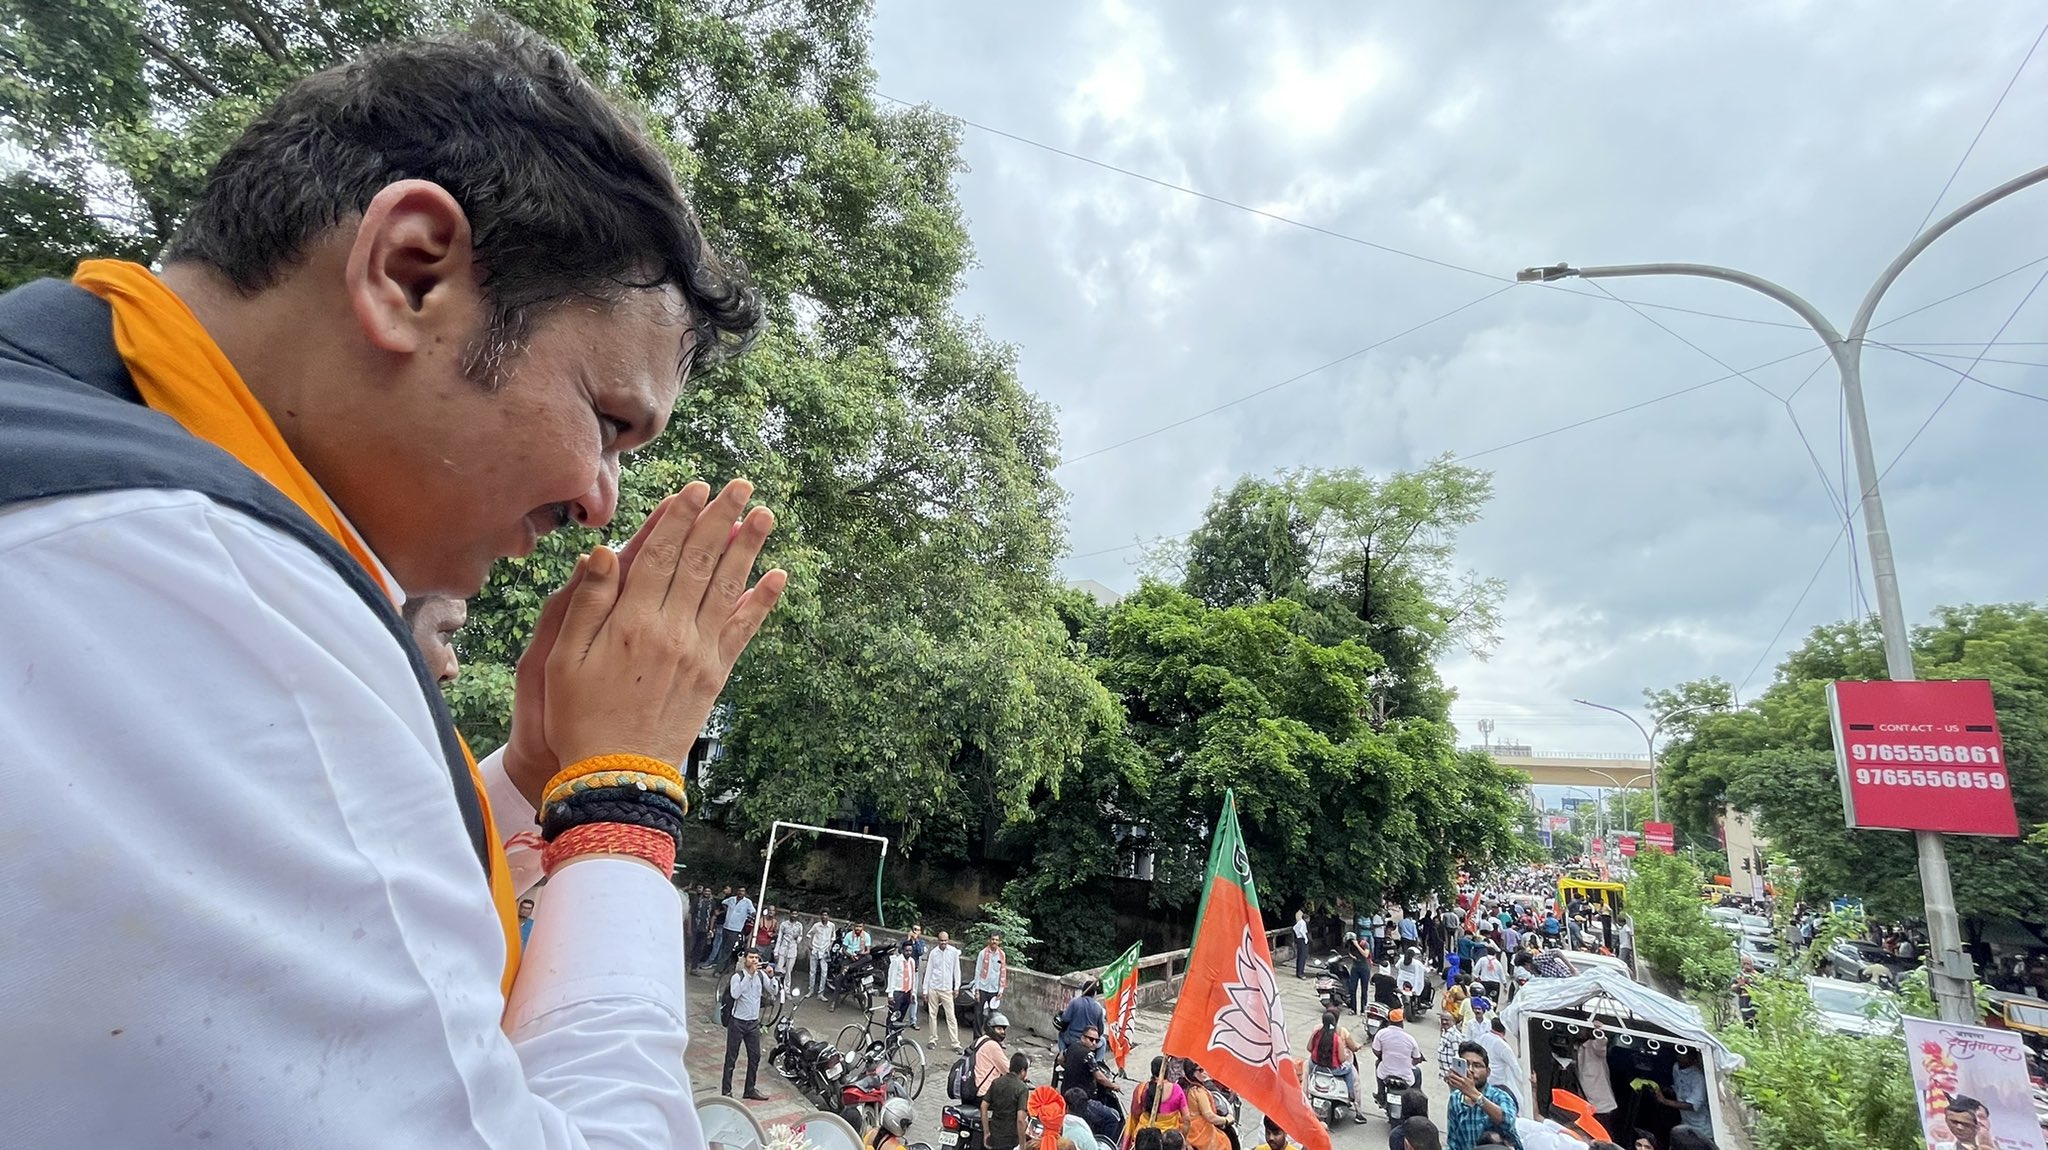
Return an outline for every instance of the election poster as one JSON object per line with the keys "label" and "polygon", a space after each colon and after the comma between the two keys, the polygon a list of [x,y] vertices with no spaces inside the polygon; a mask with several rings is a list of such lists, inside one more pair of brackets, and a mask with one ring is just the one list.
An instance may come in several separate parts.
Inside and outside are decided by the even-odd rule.
{"label": "election poster", "polygon": [[2036,1116],[2023,1041],[2018,1033],[1909,1017],[1904,1020],[1904,1032],[1927,1150],[2044,1150],[2043,1131]]}

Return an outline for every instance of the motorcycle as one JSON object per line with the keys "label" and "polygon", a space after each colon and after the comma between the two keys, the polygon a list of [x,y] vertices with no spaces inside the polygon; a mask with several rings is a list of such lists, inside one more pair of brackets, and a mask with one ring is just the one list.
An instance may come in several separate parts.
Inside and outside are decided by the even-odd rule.
{"label": "motorcycle", "polygon": [[1398,1121],[1402,1095],[1408,1090],[1419,1085],[1413,1078],[1391,1077],[1383,1071],[1377,1078],[1375,1101],[1391,1123]]}
{"label": "motorcycle", "polygon": [[849,954],[842,943],[835,943],[829,953],[823,992],[829,1011],[835,1011],[847,997],[858,995],[863,1011],[871,1008],[880,977],[878,955],[872,950],[855,955]]}
{"label": "motorcycle", "polygon": [[838,1113],[847,1123],[863,1134],[879,1126],[881,1106],[892,1096],[910,1101],[910,1092],[898,1078],[895,1065],[885,1057],[876,1060],[868,1057],[861,1060],[862,1072],[841,1086],[838,1102]]}
{"label": "motorcycle", "polygon": [[1365,1042],[1369,1045],[1372,1040],[1386,1024],[1389,1016],[1389,1008],[1382,1003],[1375,1001],[1368,1004],[1364,1018]]}
{"label": "motorcycle", "polygon": [[1330,1129],[1334,1130],[1342,1114],[1352,1110],[1354,1103],[1350,1090],[1344,1080],[1328,1068],[1311,1065],[1308,1074],[1306,1093],[1311,1109]]}
{"label": "motorcycle", "polygon": [[943,1108],[941,1117],[942,1149],[950,1147],[954,1150],[982,1150],[982,1124],[978,1109],[973,1107],[949,1105]]}
{"label": "motorcycle", "polygon": [[769,1065],[820,1106],[830,1106],[836,1103],[847,1075],[845,1057],[831,1042],[813,1037],[808,1030],[797,1025],[792,1009],[777,1020],[774,1031],[775,1043],[768,1056]]}
{"label": "motorcycle", "polygon": [[1318,963],[1322,971],[1315,980],[1314,989],[1324,1011],[1352,1011],[1353,1005],[1349,985],[1350,965],[1342,959],[1333,956]]}

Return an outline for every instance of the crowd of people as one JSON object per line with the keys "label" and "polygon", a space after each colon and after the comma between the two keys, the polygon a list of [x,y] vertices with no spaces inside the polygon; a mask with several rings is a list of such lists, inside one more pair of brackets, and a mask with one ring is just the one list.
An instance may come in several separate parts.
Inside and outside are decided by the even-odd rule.
{"label": "crowd of people", "polygon": [[[1305,1079],[1318,1066],[1340,1078],[1350,1093],[1354,1121],[1365,1123],[1365,1082],[1378,1081],[1396,1102],[1388,1139],[1392,1150],[1446,1146],[1459,1150],[1494,1144],[1567,1147],[1618,1145],[1594,1134],[1613,1131],[1620,1108],[1608,1067],[1607,1036],[1596,1024],[1573,1052],[1576,1090],[1540,1102],[1530,1097],[1530,1080],[1499,1011],[1534,980],[1575,976],[1574,954],[1609,956],[1627,967],[1633,965],[1634,925],[1604,883],[1567,884],[1559,896],[1563,868],[1530,867],[1461,884],[1456,893],[1408,906],[1388,904],[1366,914],[1339,916],[1343,930],[1334,959],[1347,964],[1349,1005],[1378,1027],[1368,1038],[1345,1027],[1339,1008],[1327,1011],[1299,1057]],[[1625,1150],[1694,1150],[1713,1146],[1707,1088],[1696,1050],[1679,1056],[1669,1084],[1645,1095],[1667,1111],[1668,1134],[1631,1132]],[[1302,913],[1294,924],[1297,975],[1308,977],[1306,954],[1317,925]],[[1431,1115],[1423,1075],[1434,1072],[1451,1090],[1441,1121]],[[1432,1014],[1436,1024],[1433,1044],[1424,1028]],[[1371,1076],[1360,1073],[1366,1054],[1373,1058]]]}

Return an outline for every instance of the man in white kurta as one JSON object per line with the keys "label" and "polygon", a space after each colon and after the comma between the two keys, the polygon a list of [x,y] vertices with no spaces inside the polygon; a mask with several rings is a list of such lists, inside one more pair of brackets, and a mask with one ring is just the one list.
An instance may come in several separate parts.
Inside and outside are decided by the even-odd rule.
{"label": "man in white kurta", "polygon": [[[514,32],[389,48],[367,63],[296,87],[221,162],[159,277],[124,269],[156,302],[128,319],[164,320],[170,363],[115,338],[125,306],[49,281],[0,298],[1,479],[95,446],[63,424],[141,408],[113,376],[247,391],[262,408],[214,407],[317,481],[306,521],[337,520],[347,573],[297,529],[137,469],[132,486],[7,500],[0,508],[0,823],[0,1066],[0,1144],[27,1147],[686,1147],[703,1145],[686,1076],[681,907],[668,877],[641,855],[578,854],[553,873],[507,995],[510,899],[495,898],[462,810],[473,805],[394,612],[405,590],[470,595],[498,558],[571,520],[601,527],[615,511],[619,454],[658,435],[694,353],[743,317],[707,261],[687,276],[668,265],[705,255],[659,155],[557,54]],[[738,596],[769,524],[737,483],[714,502],[699,484],[666,503],[639,560],[591,554],[576,588],[547,609],[578,641],[522,665],[513,765],[494,754],[480,768],[500,836],[532,840],[539,787],[558,767],[614,753],[680,762],[752,628],[743,617],[780,591],[779,573]],[[617,241],[655,269],[596,308],[583,283],[624,283],[616,272],[572,266],[591,214],[660,213]],[[522,282],[532,295],[519,340],[472,362],[500,296]],[[116,414],[114,424],[159,445],[177,429]],[[516,852],[512,882],[521,890],[538,876],[532,851]],[[582,205],[552,221],[532,211],[553,196]],[[585,291],[582,307],[561,308],[549,284]],[[55,427],[47,446],[19,440],[28,426]]]}

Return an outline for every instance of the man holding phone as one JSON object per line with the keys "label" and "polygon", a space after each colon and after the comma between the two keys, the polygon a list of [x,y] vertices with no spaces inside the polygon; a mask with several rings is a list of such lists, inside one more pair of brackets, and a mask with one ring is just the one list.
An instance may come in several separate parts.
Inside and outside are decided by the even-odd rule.
{"label": "man holding phone", "polygon": [[1485,1047],[1475,1042],[1466,1041],[1457,1048],[1462,1068],[1446,1074],[1445,1079],[1454,1092],[1449,1101],[1446,1123],[1447,1144],[1450,1150],[1472,1150],[1479,1145],[1497,1143],[1516,1144],[1515,1123],[1518,1112],[1514,1099],[1505,1089],[1489,1084],[1490,1060]]}

